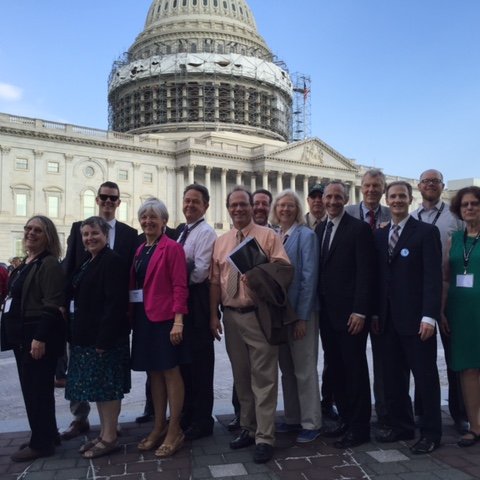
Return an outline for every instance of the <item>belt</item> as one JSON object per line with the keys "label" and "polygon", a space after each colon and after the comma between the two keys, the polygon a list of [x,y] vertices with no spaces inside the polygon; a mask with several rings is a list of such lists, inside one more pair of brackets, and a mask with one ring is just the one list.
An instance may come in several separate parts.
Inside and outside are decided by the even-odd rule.
{"label": "belt", "polygon": [[226,309],[234,311],[238,313],[243,314],[249,313],[257,310],[257,307],[253,305],[252,306],[240,307],[238,307],[224,306],[224,309]]}

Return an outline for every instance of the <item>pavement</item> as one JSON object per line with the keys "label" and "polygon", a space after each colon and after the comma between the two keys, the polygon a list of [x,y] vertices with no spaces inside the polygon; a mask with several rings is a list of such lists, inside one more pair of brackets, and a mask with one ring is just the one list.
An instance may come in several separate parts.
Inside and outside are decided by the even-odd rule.
{"label": "pavement", "polygon": [[[398,442],[390,444],[379,444],[373,441],[352,449],[340,450],[333,447],[334,439],[319,438],[312,443],[300,445],[295,443],[295,434],[278,434],[274,457],[270,462],[260,465],[253,463],[253,446],[239,450],[231,450],[228,443],[235,437],[225,427],[232,418],[230,401],[231,379],[228,362],[222,344],[216,344],[216,359],[215,402],[214,413],[216,419],[213,436],[187,443],[173,458],[161,460],[156,458],[152,452],[140,453],[135,446],[149,431],[151,424],[136,425],[134,418],[142,412],[144,375],[140,373],[133,373],[133,390],[124,400],[120,419],[122,435],[119,439],[121,444],[120,452],[93,460],[84,460],[77,451],[86,438],[93,438],[98,431],[98,417],[93,406],[90,417],[92,428],[88,435],[64,442],[58,447],[54,456],[27,463],[12,463],[9,457],[29,438],[28,428],[13,359],[8,352],[0,354],[0,376],[2,383],[0,394],[0,480],[115,480],[160,480],[207,479],[257,480],[277,479],[282,480],[338,480],[361,479],[390,480],[463,480],[480,478],[480,442],[471,448],[460,448],[455,444],[459,436],[454,429],[446,407],[442,406],[444,431],[441,448],[428,455],[412,455],[408,447],[414,442]],[[57,422],[61,430],[67,427],[71,419],[62,389],[56,389]],[[279,394],[279,409],[283,407],[283,400]],[[445,387],[443,369],[440,368],[443,386]],[[446,393],[442,388],[442,399]]]}

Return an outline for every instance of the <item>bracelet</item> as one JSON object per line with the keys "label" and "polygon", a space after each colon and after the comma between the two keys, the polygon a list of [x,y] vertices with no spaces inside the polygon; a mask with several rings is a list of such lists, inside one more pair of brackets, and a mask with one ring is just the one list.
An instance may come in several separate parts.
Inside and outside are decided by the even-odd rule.
{"label": "bracelet", "polygon": [[184,325],[183,324],[174,322],[173,325],[175,326],[179,326],[183,327]]}

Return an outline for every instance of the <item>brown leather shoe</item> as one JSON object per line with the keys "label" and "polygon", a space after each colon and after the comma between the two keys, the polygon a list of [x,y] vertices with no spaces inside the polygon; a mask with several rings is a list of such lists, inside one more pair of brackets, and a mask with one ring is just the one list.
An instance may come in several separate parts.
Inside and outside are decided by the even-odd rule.
{"label": "brown leather shoe", "polygon": [[90,430],[90,426],[88,421],[78,421],[76,420],[71,422],[70,426],[60,436],[62,440],[69,440],[77,437],[88,432]]}
{"label": "brown leather shoe", "polygon": [[12,461],[17,462],[26,462],[33,461],[39,458],[53,456],[56,450],[53,448],[45,450],[35,450],[28,446],[22,449],[21,449],[16,452],[10,457]]}

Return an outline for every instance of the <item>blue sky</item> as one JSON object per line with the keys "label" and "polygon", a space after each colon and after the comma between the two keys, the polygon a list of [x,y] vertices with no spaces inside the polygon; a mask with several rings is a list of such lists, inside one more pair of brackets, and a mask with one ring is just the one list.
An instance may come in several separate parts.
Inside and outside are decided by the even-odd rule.
{"label": "blue sky", "polygon": [[[380,167],[390,174],[417,178],[421,171],[431,167],[441,169],[447,180],[480,176],[480,0],[249,0],[259,31],[275,54],[287,64],[290,72],[302,72],[312,78],[312,135],[321,139],[346,156],[362,164]],[[1,3],[2,25],[0,29],[0,112],[3,112],[107,129],[107,80],[113,60],[127,50],[142,29],[151,0],[17,0]]]}

